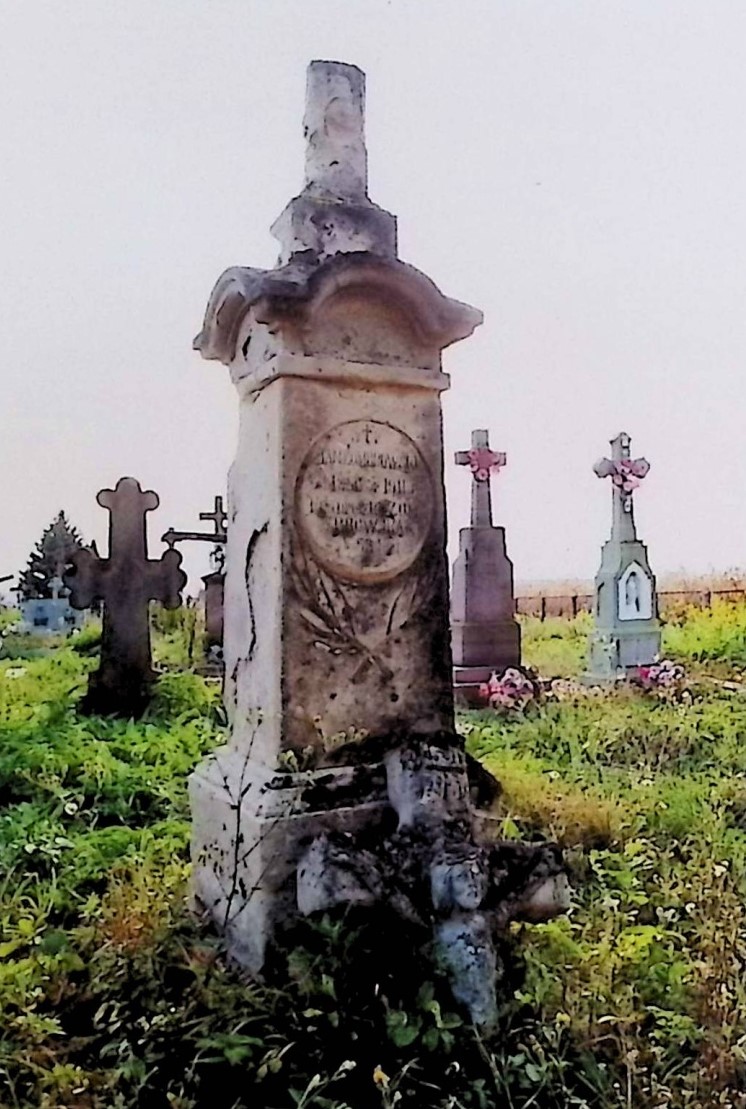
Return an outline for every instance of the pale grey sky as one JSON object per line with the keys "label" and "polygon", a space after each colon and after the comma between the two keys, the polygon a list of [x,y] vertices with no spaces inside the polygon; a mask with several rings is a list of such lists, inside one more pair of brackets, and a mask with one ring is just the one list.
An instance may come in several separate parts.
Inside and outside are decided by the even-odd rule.
{"label": "pale grey sky", "polygon": [[[493,445],[508,452],[508,466],[497,481],[496,508],[520,579],[593,575],[610,522],[610,490],[593,475],[592,464],[620,429],[653,464],[637,500],[637,519],[655,571],[746,565],[746,448],[743,435],[746,343],[746,7],[741,0],[22,0],[0,0],[0,246],[4,267],[0,464],[0,574],[20,569],[41,531],[61,506],[88,538],[104,539],[107,514],[94,503],[97,490],[128,473],[159,492],[162,506],[151,518],[151,551],[167,526],[189,527],[223,487],[235,444],[237,406],[225,367],[203,361],[191,349],[213,282],[229,264],[272,266],[277,252],[267,228],[302,183],[305,66],[317,56],[355,62],[367,72],[370,196],[399,217],[400,255],[432,277],[445,293],[483,309],[486,321],[473,338],[445,353],[453,388],[445,400],[451,535],[468,522],[468,477],[450,464],[453,450],[467,446],[472,427],[489,426]],[[191,571],[206,569],[206,550],[188,560]]]}

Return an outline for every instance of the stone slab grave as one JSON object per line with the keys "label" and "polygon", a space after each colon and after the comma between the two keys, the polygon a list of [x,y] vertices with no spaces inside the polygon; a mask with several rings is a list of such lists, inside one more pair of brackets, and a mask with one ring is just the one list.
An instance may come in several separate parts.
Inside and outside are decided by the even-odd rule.
{"label": "stone slab grave", "polygon": [[515,618],[513,565],[507,555],[505,528],[493,526],[491,480],[507,462],[506,454],[490,450],[488,430],[473,430],[471,450],[456,452],[455,459],[457,466],[468,466],[471,474],[471,525],[459,531],[459,554],[454,563],[451,602],[451,629],[454,669],[454,686],[458,700],[474,706],[480,703],[479,688],[495,672],[499,674],[509,667],[519,667],[521,662],[521,645],[520,628]]}
{"label": "stone slab grave", "polygon": [[158,507],[159,499],[154,491],[143,492],[137,480],[131,477],[121,477],[114,489],[102,489],[97,496],[98,503],[109,511],[109,556],[103,559],[93,549],[83,548],[71,555],[72,567],[65,572],[64,581],[70,592],[70,603],[76,608],[87,608],[97,601],[103,601],[102,637],[99,669],[90,675],[87,693],[81,705],[82,712],[138,717],[147,705],[155,675],[152,664],[149,612],[149,601],[158,601],[168,608],[177,608],[181,603],[181,593],[188,579],[181,569],[181,554],[170,548],[158,559],[149,559],[147,552],[146,514]]}
{"label": "stone slab grave", "polygon": [[202,577],[204,589],[205,643],[207,664],[198,671],[208,676],[216,676],[223,673],[224,579],[225,546],[227,539],[227,514],[224,509],[222,495],[214,498],[214,509],[210,512],[199,512],[199,520],[213,523],[213,530],[205,532],[189,531],[176,531],[171,527],[161,538],[170,548],[183,541],[209,542],[214,546],[210,554],[211,572]]}
{"label": "stone slab grave", "polygon": [[307,183],[272,227],[282,249],[273,271],[234,267],[218,278],[196,346],[203,356],[228,365],[240,403],[239,447],[229,477],[225,599],[225,701],[231,728],[230,740],[200,765],[190,779],[194,900],[221,931],[232,959],[257,973],[292,921],[317,911],[385,902],[433,932],[458,996],[478,1021],[489,1021],[495,1013],[496,939],[512,918],[541,919],[563,908],[567,882],[556,847],[491,844],[476,833],[488,823],[472,806],[463,740],[455,733],[445,537],[441,393],[450,384],[441,367],[441,350],[470,334],[483,318],[477,310],[443,295],[429,278],[397,257],[396,219],[369,201],[363,128],[364,74],[352,64],[318,61],[309,65],[305,119]]}
{"label": "stone slab grave", "polygon": [[650,568],[646,546],[638,539],[634,517],[633,494],[650,469],[645,458],[631,459],[631,437],[623,432],[611,441],[611,458],[604,458],[595,464],[594,471],[600,478],[611,478],[612,494],[612,534],[602,549],[601,564],[595,580],[594,630],[589,641],[587,681],[606,682],[623,678],[634,668],[652,663],[659,654],[661,639],[655,578]]}

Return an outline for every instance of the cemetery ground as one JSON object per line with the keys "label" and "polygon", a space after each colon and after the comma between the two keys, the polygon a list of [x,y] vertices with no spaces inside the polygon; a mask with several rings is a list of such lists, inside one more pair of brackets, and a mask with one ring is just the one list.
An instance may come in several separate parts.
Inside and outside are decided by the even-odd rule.
{"label": "cemetery ground", "polygon": [[[156,658],[169,668],[145,717],[137,723],[79,716],[76,709],[96,654],[96,628],[48,649],[9,632],[0,666],[0,1106],[78,1109],[240,1109],[309,1109],[545,1107],[746,1107],[746,688],[746,606],[720,604],[668,618],[663,651],[687,667],[687,688],[671,696],[625,689],[601,694],[566,683],[544,702],[512,715],[465,713],[459,719],[469,747],[503,783],[498,812],[505,837],[559,840],[573,869],[572,912],[545,925],[515,927],[516,953],[505,957],[512,991],[494,1035],[476,1035],[423,960],[411,959],[412,937],[390,918],[327,917],[303,926],[264,983],[244,982],[223,963],[219,942],[189,913],[187,775],[225,732],[217,686],[187,671],[191,612],[157,613]],[[523,623],[526,660],[544,673],[571,677],[581,670],[588,619]]]}

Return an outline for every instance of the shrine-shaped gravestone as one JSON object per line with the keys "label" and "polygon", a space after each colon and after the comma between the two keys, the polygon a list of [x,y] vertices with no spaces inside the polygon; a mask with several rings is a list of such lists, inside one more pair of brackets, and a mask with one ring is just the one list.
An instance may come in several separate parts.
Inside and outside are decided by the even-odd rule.
{"label": "shrine-shaped gravestone", "polygon": [[487,430],[474,430],[471,450],[456,452],[456,465],[468,467],[471,473],[471,524],[459,531],[459,554],[454,564],[451,600],[451,626],[455,691],[468,703],[477,703],[479,685],[488,681],[491,674],[521,664],[520,628],[515,618],[513,566],[506,553],[505,528],[493,526],[491,488],[491,479],[506,463],[506,454],[490,450]]}
{"label": "shrine-shaped gravestone", "polygon": [[158,601],[167,608],[178,608],[187,578],[181,568],[181,555],[174,549],[167,550],[158,560],[147,557],[146,513],[158,507],[159,499],[154,491],[143,492],[137,480],[123,476],[114,488],[99,491],[96,501],[110,512],[108,558],[101,558],[95,551],[85,548],[74,553],[71,559],[73,566],[65,575],[65,583],[70,590],[70,603],[77,608],[87,608],[97,601],[103,601],[103,624],[99,669],[90,675],[88,691],[81,708],[91,713],[138,716],[147,705],[151,685],[156,676],[152,666],[149,608],[150,601]]}
{"label": "shrine-shaped gravestone", "polygon": [[590,639],[587,681],[610,681],[623,677],[636,667],[652,663],[659,654],[661,639],[655,581],[649,565],[646,546],[638,539],[634,516],[633,493],[649,470],[649,464],[644,458],[632,459],[628,434],[620,433],[611,443],[611,458],[604,458],[595,464],[594,471],[599,478],[611,478],[612,494],[612,527],[610,539],[603,545],[601,564],[595,580],[595,627]]}

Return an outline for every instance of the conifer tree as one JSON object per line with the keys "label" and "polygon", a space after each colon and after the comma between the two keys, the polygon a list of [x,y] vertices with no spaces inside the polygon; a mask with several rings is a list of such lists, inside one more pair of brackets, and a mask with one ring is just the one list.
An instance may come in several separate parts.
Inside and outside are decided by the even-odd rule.
{"label": "conifer tree", "polygon": [[26,600],[52,597],[52,581],[56,578],[61,578],[72,552],[84,545],[77,529],[68,522],[64,511],[60,511],[56,518],[45,530],[41,538],[29,557],[27,568],[19,576],[18,590],[22,599]]}

